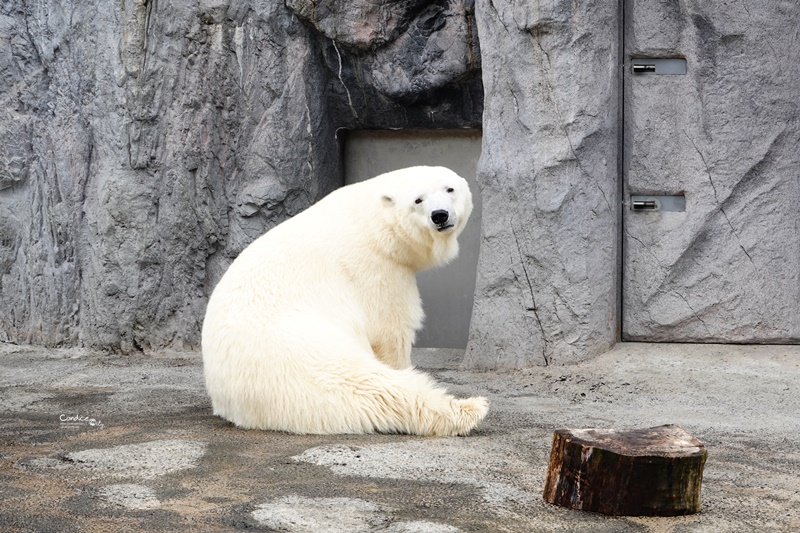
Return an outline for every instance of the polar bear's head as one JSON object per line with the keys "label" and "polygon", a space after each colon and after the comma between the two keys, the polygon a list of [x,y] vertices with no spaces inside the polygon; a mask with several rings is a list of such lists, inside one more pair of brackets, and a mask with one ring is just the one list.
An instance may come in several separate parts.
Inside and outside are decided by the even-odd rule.
{"label": "polar bear's head", "polygon": [[426,167],[422,166],[402,169],[379,176],[375,181],[380,183],[385,218],[392,229],[392,233],[402,241],[406,262],[417,270],[444,264],[453,259],[458,253],[457,238],[465,227],[473,207],[471,192],[466,181],[451,170],[443,167]]}

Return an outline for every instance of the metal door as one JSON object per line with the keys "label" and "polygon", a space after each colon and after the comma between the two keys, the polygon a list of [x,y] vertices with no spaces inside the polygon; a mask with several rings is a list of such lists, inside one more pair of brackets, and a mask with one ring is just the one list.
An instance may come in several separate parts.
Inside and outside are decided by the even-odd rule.
{"label": "metal door", "polygon": [[481,133],[474,130],[456,130],[378,131],[362,130],[348,133],[344,143],[344,164],[345,184],[361,181],[392,170],[415,165],[432,165],[450,168],[468,181],[473,195],[474,209],[469,221],[459,240],[459,255],[452,263],[440,268],[422,272],[416,275],[426,317],[423,329],[418,333],[415,346],[464,349],[467,343],[474,295],[480,238],[481,202],[476,180],[476,169],[481,150]]}
{"label": "metal door", "polygon": [[[623,214],[623,339],[647,341],[762,343],[798,342],[800,338],[800,51],[800,5],[796,1],[706,0],[626,0],[624,14]],[[661,73],[655,60],[665,60],[675,72]]]}

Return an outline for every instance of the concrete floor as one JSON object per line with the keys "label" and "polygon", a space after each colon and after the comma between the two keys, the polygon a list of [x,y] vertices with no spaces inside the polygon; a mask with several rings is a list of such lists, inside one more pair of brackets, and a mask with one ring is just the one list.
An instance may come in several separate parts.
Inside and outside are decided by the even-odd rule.
{"label": "concrete floor", "polygon": [[[490,414],[477,432],[466,438],[434,439],[392,435],[301,436],[237,429],[212,415],[203,389],[201,360],[197,353],[114,356],[0,344],[0,532],[116,531],[291,531],[328,532],[582,531],[727,532],[800,530],[800,347],[625,344],[592,361],[569,367],[538,368],[506,374],[458,371],[460,352],[424,350],[415,352],[415,361],[458,395],[484,394],[492,401]],[[700,515],[675,518],[613,518],[548,505],[541,498],[553,430],[562,427],[638,428],[676,422],[706,443],[708,450]]]}

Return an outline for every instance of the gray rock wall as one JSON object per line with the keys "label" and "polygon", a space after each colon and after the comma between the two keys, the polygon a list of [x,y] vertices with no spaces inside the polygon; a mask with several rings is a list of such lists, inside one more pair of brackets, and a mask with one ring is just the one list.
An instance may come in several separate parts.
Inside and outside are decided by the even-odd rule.
{"label": "gray rock wall", "polygon": [[343,183],[337,130],[342,128],[479,127],[482,110],[479,48],[470,1],[361,3],[212,1],[99,1],[93,6],[55,0],[42,2],[14,1],[0,6],[0,340],[51,345],[80,345],[120,351],[196,348],[208,294],[233,258],[260,234],[304,208]]}
{"label": "gray rock wall", "polygon": [[586,358],[609,349],[616,341],[618,226],[617,132],[618,114],[618,10],[616,2],[509,2],[501,0],[478,0],[476,7],[483,62],[485,105],[482,154],[478,175],[483,201],[483,236],[470,338],[465,364],[471,367],[502,368],[541,364],[561,364]]}
{"label": "gray rock wall", "polygon": [[[797,216],[798,90],[796,53],[798,5],[791,2],[731,6],[710,0],[698,0],[674,6],[650,0],[626,0],[624,24],[619,2],[476,0],[302,0],[98,1],[91,7],[75,2],[14,0],[0,7],[0,340],[57,345],[82,345],[125,352],[197,346],[207,296],[229,263],[251,240],[343,183],[339,131],[363,128],[483,128],[483,151],[478,170],[483,204],[483,234],[466,367],[501,368],[570,363],[608,350],[627,326],[631,340],[797,341]],[[687,56],[691,72],[684,80],[649,86],[653,79],[626,77],[623,107],[622,68],[630,69],[630,56]],[[686,193],[687,215],[632,218],[621,200],[634,193]],[[791,318],[783,325],[770,322],[777,315]],[[662,161],[677,160],[673,175]]]}
{"label": "gray rock wall", "polygon": [[0,330],[7,340],[49,344],[76,344],[123,350],[196,346],[208,289],[243,246],[270,226],[303,208],[337,185],[335,143],[312,143],[316,137],[333,138],[334,130],[325,118],[324,73],[313,63],[314,48],[303,25],[280,4],[222,6],[212,2],[186,7],[183,2],[108,2],[100,2],[96,11],[68,2],[4,4],[0,37],[5,53],[2,69],[3,119],[0,135],[6,142],[0,198],[1,269]]}

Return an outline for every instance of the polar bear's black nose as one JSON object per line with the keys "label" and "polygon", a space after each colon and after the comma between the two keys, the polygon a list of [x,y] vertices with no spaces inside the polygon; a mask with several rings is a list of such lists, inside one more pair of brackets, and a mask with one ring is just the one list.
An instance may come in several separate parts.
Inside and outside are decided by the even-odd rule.
{"label": "polar bear's black nose", "polygon": [[431,213],[431,219],[433,223],[440,226],[446,223],[449,217],[449,213],[445,210],[436,210]]}

